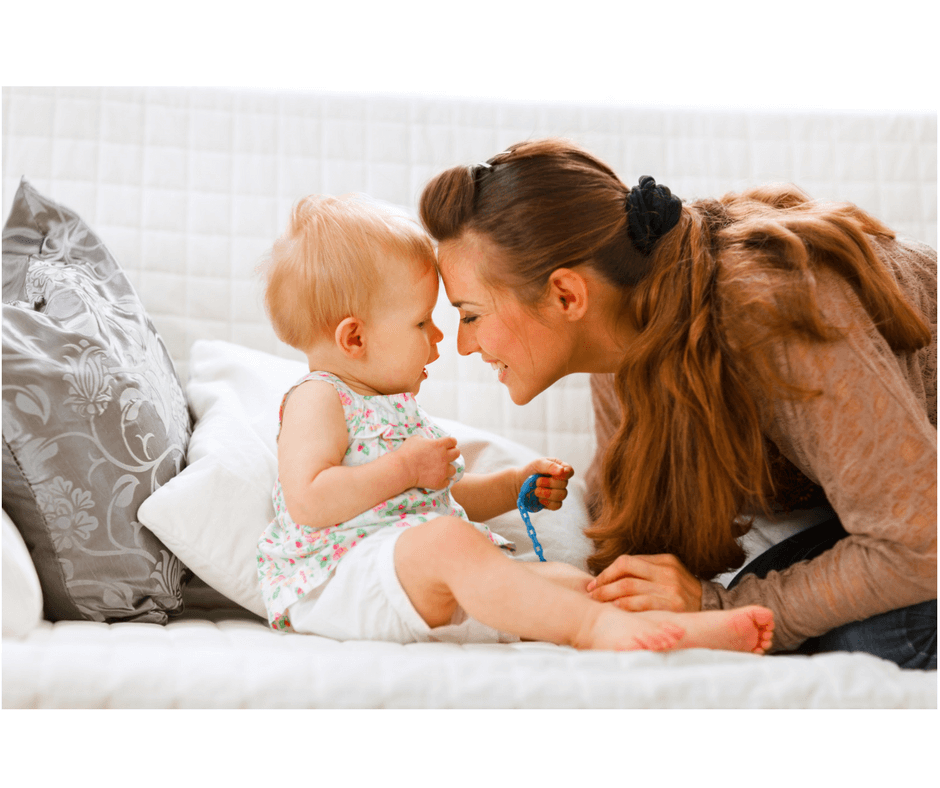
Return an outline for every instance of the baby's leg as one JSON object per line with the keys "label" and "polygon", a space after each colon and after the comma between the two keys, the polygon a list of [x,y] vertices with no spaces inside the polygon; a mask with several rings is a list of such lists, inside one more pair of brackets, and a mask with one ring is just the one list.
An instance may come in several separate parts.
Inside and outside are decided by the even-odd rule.
{"label": "baby's leg", "polygon": [[[649,611],[641,614],[653,621],[675,624],[685,629],[685,634],[677,643],[676,648],[706,648],[741,651],[763,654],[770,648],[773,638],[774,623],[772,611],[759,605],[733,609],[680,614],[663,611]],[[568,564],[560,562],[517,562],[522,566],[558,584],[586,594],[586,587],[592,576]]]}
{"label": "baby's leg", "polygon": [[557,584],[585,594],[588,583],[593,579],[591,575],[569,564],[562,562],[542,562],[518,561],[517,564]]}
{"label": "baby's leg", "polygon": [[557,584],[583,594],[587,593],[586,588],[593,576],[567,563],[549,561],[545,562],[519,561],[517,564]]}
{"label": "baby's leg", "polygon": [[468,522],[453,518],[439,518],[431,522],[407,528],[397,540],[395,547],[395,569],[402,586],[418,613],[431,628],[448,624],[458,604],[472,617],[491,627],[526,639],[547,641],[582,648],[621,650],[645,649],[666,650],[674,648],[684,630],[671,622],[648,619],[593,601],[583,593],[542,576],[542,570],[535,571],[509,559]]}
{"label": "baby's leg", "polygon": [[674,613],[663,611],[648,611],[636,614],[656,622],[676,624],[684,629],[685,633],[677,644],[676,648],[704,648],[739,651],[763,654],[770,648],[773,638],[774,621],[772,611],[759,605],[747,607],[689,613]]}

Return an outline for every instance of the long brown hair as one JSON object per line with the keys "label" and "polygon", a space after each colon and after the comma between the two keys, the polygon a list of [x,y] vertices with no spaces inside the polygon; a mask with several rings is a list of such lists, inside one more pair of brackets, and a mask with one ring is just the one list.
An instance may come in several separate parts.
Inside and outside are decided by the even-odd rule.
{"label": "long brown hair", "polygon": [[456,238],[468,230],[485,234],[501,253],[488,261],[488,275],[514,290],[522,303],[535,304],[546,289],[549,274],[558,267],[588,264],[624,292],[621,316],[637,333],[614,379],[623,419],[603,458],[601,515],[586,532],[596,545],[588,567],[598,573],[621,554],[675,553],[697,577],[707,578],[739,566],[745,557],[736,539],[748,529],[738,518],[746,504],[768,506],[774,492],[762,423],[767,415],[762,409],[776,397],[804,398],[821,393],[794,388],[781,377],[773,357],[781,339],[794,336],[824,343],[839,336],[839,328],[825,322],[816,300],[818,271],[826,266],[849,282],[875,324],[894,351],[913,351],[929,344],[932,335],[922,315],[908,304],[890,272],[873,250],[871,237],[893,238],[890,229],[852,204],[815,202],[793,186],[770,186],[684,205],[677,225],[662,237],[649,255],[640,254],[627,239],[624,199],[628,191],[609,167],[565,140],[546,140],[515,145],[482,168],[452,168],[430,182],[421,197],[421,219],[437,240]]}

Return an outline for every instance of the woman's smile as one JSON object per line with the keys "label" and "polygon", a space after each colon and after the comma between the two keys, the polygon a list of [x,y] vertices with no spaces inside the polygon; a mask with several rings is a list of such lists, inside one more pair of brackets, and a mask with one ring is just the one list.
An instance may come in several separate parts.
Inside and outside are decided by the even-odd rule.
{"label": "woman's smile", "polygon": [[491,368],[496,372],[500,383],[504,383],[505,377],[509,372],[509,368],[504,364],[494,359],[488,361],[485,357],[483,360],[490,364]]}
{"label": "woman's smile", "polygon": [[439,246],[439,267],[444,286],[451,304],[460,311],[457,345],[460,355],[480,354],[483,361],[491,366],[499,382],[506,386],[514,403],[524,405],[543,391],[563,374],[565,345],[558,325],[552,326],[539,319],[510,295],[504,296],[487,284],[480,272],[486,270],[486,256],[493,253],[482,240],[470,234],[457,240],[441,242]]}

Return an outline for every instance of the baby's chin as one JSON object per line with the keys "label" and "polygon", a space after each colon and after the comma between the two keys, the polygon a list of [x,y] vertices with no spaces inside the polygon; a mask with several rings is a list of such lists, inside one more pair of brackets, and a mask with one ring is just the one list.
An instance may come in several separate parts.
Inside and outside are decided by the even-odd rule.
{"label": "baby's chin", "polygon": [[428,372],[426,367],[422,371],[421,375],[409,393],[416,396],[419,392],[422,384],[428,377]]}

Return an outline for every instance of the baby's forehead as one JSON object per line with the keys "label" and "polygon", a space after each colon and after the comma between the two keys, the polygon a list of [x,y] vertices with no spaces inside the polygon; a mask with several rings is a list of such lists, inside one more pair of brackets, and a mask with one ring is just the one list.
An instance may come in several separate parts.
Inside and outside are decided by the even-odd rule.
{"label": "baby's forehead", "polygon": [[420,257],[412,255],[385,257],[379,265],[379,278],[377,282],[369,283],[371,290],[379,292],[386,291],[391,288],[401,292],[401,296],[415,300],[422,298],[429,288],[437,292],[440,280],[436,266]]}
{"label": "baby's forehead", "polygon": [[416,254],[393,254],[384,256],[381,264],[384,274],[399,276],[405,275],[414,280],[422,280],[427,276],[433,276],[436,280],[438,276],[438,270],[435,261]]}

